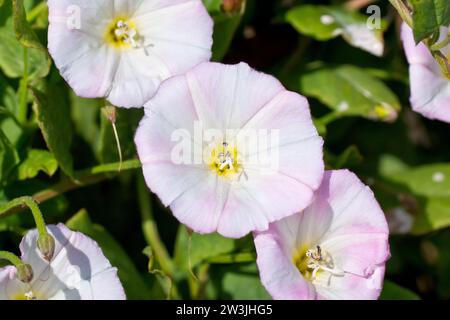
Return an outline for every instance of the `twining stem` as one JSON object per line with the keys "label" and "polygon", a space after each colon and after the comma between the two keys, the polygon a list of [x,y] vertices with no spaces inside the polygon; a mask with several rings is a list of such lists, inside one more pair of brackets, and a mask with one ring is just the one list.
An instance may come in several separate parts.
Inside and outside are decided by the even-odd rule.
{"label": "twining stem", "polygon": [[31,211],[36,224],[37,229],[39,234],[39,237],[43,237],[47,236],[47,232],[45,222],[42,214],[36,202],[33,198],[28,196],[17,198],[7,203],[0,206],[0,218],[5,213],[9,212],[12,208],[27,206]]}
{"label": "twining stem", "polygon": [[23,124],[25,123],[27,119],[28,105],[28,48],[24,47],[23,49],[24,54],[23,58],[24,64],[24,73],[22,78],[20,82],[18,93],[19,93],[19,103],[17,115],[17,119],[19,123]]}
{"label": "twining stem", "polygon": [[171,282],[171,286],[170,290],[174,298],[177,299],[181,297],[180,295],[173,277],[175,269],[171,258],[165,246],[160,237],[155,219],[154,218],[149,195],[144,179],[141,175],[138,175],[137,182],[138,199],[141,212],[142,226],[142,230],[147,243],[151,247],[157,262],[158,262],[163,274],[169,278]]}
{"label": "twining stem", "polygon": [[390,2],[395,8],[403,20],[407,23],[409,27],[413,28],[413,23],[410,11],[403,1],[401,0],[389,0]]}
{"label": "twining stem", "polygon": [[9,262],[15,266],[17,268],[24,264],[22,260],[14,254],[10,252],[6,251],[0,251],[0,260],[5,260]]}
{"label": "twining stem", "polygon": [[444,48],[445,47],[450,44],[450,33],[448,33],[446,38],[442,41],[438,43],[436,43],[430,46],[430,50],[434,51],[438,51]]}
{"label": "twining stem", "polygon": [[162,270],[167,274],[172,275],[174,271],[174,267],[172,261],[168,252],[160,237],[156,223],[154,218],[150,200],[149,193],[145,184],[143,177],[139,174],[137,183],[138,191],[138,198],[141,210],[142,228],[144,236],[147,242],[151,247],[155,255],[156,259],[160,265]]}
{"label": "twining stem", "polygon": [[318,125],[325,126],[334,121],[337,120],[342,117],[343,113],[344,112],[340,111],[335,110],[330,112],[324,116],[316,120],[316,124]]}
{"label": "twining stem", "polygon": [[[136,169],[141,167],[139,160],[135,159],[132,160],[124,161],[121,167],[120,163],[111,163],[97,166],[74,173],[74,179],[68,178],[64,179],[50,188],[41,191],[33,195],[32,197],[36,202],[41,203],[56,197],[69,191],[90,185],[100,182],[109,178],[108,173],[117,173],[120,166],[122,171]],[[24,209],[20,207],[14,207],[0,214],[0,218],[8,216],[19,212]]]}

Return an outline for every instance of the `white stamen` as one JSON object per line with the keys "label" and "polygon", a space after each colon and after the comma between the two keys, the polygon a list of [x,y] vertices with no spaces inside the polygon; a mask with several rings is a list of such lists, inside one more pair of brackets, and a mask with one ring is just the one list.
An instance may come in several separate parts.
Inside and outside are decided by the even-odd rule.
{"label": "white stamen", "polygon": [[309,249],[305,254],[309,260],[307,264],[307,268],[312,269],[312,280],[316,280],[317,273],[319,270],[323,270],[329,274],[328,279],[328,285],[332,275],[341,277],[345,275],[345,272],[341,269],[335,266],[334,265],[332,257],[327,253],[322,251],[321,247],[318,244],[315,249]]}
{"label": "white stamen", "polygon": [[31,291],[26,292],[24,295],[27,299],[28,300],[37,300],[37,299],[34,294],[33,291],[29,290]]}
{"label": "white stamen", "polygon": [[123,42],[130,44],[133,48],[139,48],[143,46],[142,40],[139,36],[135,28],[130,28],[130,27],[128,23],[121,20],[119,20],[116,25],[116,29],[114,31],[115,35],[120,38],[123,38]]}
{"label": "white stamen", "polygon": [[221,170],[225,169],[226,165],[231,170],[234,170],[233,159],[230,152],[226,152],[225,154],[221,153],[219,156],[220,165],[221,164],[219,168]]}

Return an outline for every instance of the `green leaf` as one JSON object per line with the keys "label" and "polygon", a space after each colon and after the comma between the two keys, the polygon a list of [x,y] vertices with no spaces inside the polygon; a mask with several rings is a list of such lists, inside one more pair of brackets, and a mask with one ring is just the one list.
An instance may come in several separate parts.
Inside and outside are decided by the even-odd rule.
{"label": "green leaf", "polygon": [[416,197],[417,207],[418,207],[414,213],[415,218],[411,233],[419,235],[445,228],[450,226],[450,164],[436,164],[417,167],[410,167],[394,156],[389,155],[385,155],[380,158],[380,162],[378,171],[383,178],[395,188],[397,188],[399,193],[406,191],[410,192]]}
{"label": "green leaf", "polygon": [[380,300],[420,300],[420,298],[417,294],[410,290],[402,287],[388,280],[384,280],[384,286],[380,296]]}
{"label": "green leaf", "polygon": [[421,235],[444,228],[450,227],[450,198],[446,197],[429,197],[424,200],[423,208],[416,214],[413,226],[411,232],[412,234]]}
{"label": "green leaf", "polygon": [[446,27],[450,25],[450,6],[447,0],[410,0],[413,9],[413,13],[412,17],[413,21],[413,29],[415,41],[417,43],[439,31],[440,26]]}
{"label": "green leaf", "polygon": [[4,78],[0,75],[0,109],[1,107],[0,116],[0,128],[11,143],[11,144],[17,148],[19,148],[24,137],[24,131],[16,119],[16,112],[18,109],[19,102],[15,91]]}
{"label": "green leaf", "polygon": [[[234,240],[223,237],[216,233],[204,235],[193,233],[191,240],[190,257],[191,267],[193,268],[208,259],[225,254],[233,252],[236,247]],[[185,226],[180,226],[177,237],[175,248],[175,256],[174,260],[176,265],[183,266],[186,270],[189,266],[189,236]]]}
{"label": "green leaf", "polygon": [[97,224],[92,223],[86,210],[81,210],[71,218],[66,224],[70,228],[74,230],[79,231],[90,237],[96,241],[102,249],[103,252],[113,266],[118,267],[118,274],[126,293],[128,299],[145,299],[152,295],[144,280],[125,251],[103,227]]}
{"label": "green leaf", "polygon": [[314,5],[301,5],[289,10],[286,14],[286,20],[299,32],[320,41],[326,41],[341,35],[350,45],[364,50],[377,56],[381,56],[384,50],[383,33],[383,25],[378,29],[371,30],[367,25],[368,17],[357,12],[348,11],[341,7]]}
{"label": "green leaf", "polygon": [[51,177],[56,171],[58,167],[58,163],[54,157],[53,154],[46,150],[32,149],[28,151],[28,152],[25,160],[19,165],[18,170],[18,176],[19,180],[24,180],[36,177],[40,171],[45,173]]}
{"label": "green leaf", "polygon": [[100,99],[88,99],[79,97],[71,91],[70,95],[71,107],[71,113],[74,124],[75,130],[92,148],[93,151],[98,150],[100,131],[100,109],[104,104],[104,100]]}
{"label": "green leaf", "polygon": [[58,99],[54,97],[50,98],[37,89],[32,88],[32,91],[35,98],[35,103],[32,105],[37,118],[38,123],[44,138],[49,149],[53,154],[62,170],[69,176],[73,176],[73,161],[70,150],[73,135],[72,124],[70,120],[70,113],[69,106],[64,103],[58,103]]}
{"label": "green leaf", "polygon": [[45,77],[49,72],[51,64],[51,60],[48,54],[46,47],[40,43],[35,33],[27,22],[22,0],[12,0],[12,19],[9,14],[6,14],[7,18],[4,24],[0,28],[0,70],[1,68],[7,77],[14,78],[22,77],[25,74],[24,65],[25,48],[28,48],[28,77],[31,79]]}
{"label": "green leaf", "polygon": [[208,296],[214,299],[253,300],[268,300],[272,299],[262,285],[257,268],[255,263],[248,263],[250,264],[245,264],[221,266],[215,266],[210,272],[210,280],[207,286],[207,290]]}
{"label": "green leaf", "polygon": [[0,130],[0,186],[6,182],[7,178],[11,172],[16,166],[20,160],[17,152],[2,130]]}
{"label": "green leaf", "polygon": [[399,100],[395,95],[384,83],[358,67],[348,65],[345,65],[334,68],[320,68],[304,74],[300,78],[300,92],[308,96],[314,97],[342,116],[361,116],[366,118],[380,120],[390,122],[396,119],[397,115],[401,108]]}
{"label": "green leaf", "polygon": [[416,195],[430,197],[450,197],[450,164],[434,164],[430,165],[427,165],[411,168],[406,171],[401,171],[388,177],[389,181],[403,186]]}

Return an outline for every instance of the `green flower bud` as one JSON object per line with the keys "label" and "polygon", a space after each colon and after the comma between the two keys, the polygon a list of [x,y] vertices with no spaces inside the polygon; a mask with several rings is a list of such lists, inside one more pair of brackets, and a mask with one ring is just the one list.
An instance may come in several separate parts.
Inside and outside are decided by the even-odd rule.
{"label": "green flower bud", "polygon": [[223,0],[222,2],[221,9],[223,12],[232,14],[240,12],[242,8],[243,2],[243,0]]}
{"label": "green flower bud", "polygon": [[44,236],[39,236],[38,240],[37,241],[37,246],[39,249],[45,260],[50,261],[53,257],[55,246],[55,241],[53,237],[48,234]]}
{"label": "green flower bud", "polygon": [[22,264],[17,267],[17,271],[16,275],[18,279],[19,280],[24,283],[28,283],[32,281],[33,277],[33,271],[31,265],[27,264]]}

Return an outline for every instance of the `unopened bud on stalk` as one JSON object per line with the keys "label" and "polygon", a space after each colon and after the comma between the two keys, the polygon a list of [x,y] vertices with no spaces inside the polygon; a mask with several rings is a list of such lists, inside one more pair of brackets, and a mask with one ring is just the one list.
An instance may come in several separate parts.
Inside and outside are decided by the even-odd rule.
{"label": "unopened bud on stalk", "polygon": [[113,106],[107,106],[103,108],[102,107],[102,112],[105,117],[112,123],[115,123],[116,121],[116,108]]}
{"label": "unopened bud on stalk", "polygon": [[53,258],[55,246],[55,241],[54,239],[51,235],[47,234],[46,235],[38,237],[37,244],[38,247],[45,260],[49,261]]}
{"label": "unopened bud on stalk", "polygon": [[223,0],[222,2],[221,9],[224,13],[228,13],[233,14],[241,11],[243,3],[243,0]]}
{"label": "unopened bud on stalk", "polygon": [[24,283],[29,283],[32,281],[33,277],[33,271],[31,265],[27,264],[20,264],[22,265],[17,266],[17,271],[16,275],[18,279],[19,280]]}

